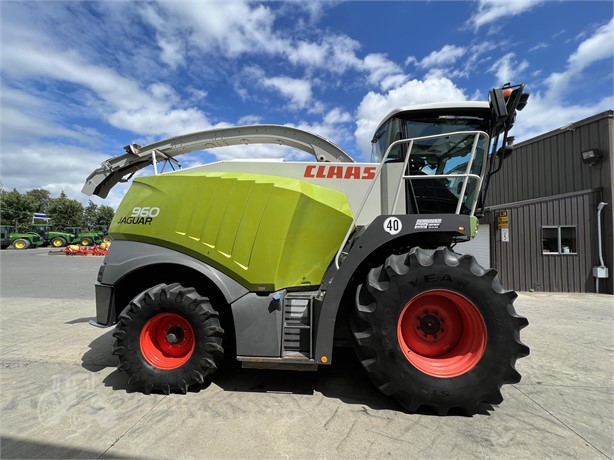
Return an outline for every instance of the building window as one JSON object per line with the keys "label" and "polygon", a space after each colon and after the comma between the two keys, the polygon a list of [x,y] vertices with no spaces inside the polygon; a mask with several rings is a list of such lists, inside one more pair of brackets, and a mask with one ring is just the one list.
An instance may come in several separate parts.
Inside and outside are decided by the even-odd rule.
{"label": "building window", "polygon": [[577,254],[577,228],[574,226],[544,226],[542,229],[542,250],[543,254]]}

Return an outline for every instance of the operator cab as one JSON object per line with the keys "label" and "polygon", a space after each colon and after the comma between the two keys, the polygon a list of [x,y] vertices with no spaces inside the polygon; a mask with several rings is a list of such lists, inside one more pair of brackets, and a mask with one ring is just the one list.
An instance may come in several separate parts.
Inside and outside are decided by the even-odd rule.
{"label": "operator cab", "polygon": [[[379,126],[372,141],[372,162],[385,162],[387,167],[391,163],[404,163],[407,159],[407,166],[403,174],[411,177],[406,181],[405,192],[406,212],[412,214],[456,213],[472,214],[478,199],[480,186],[484,173],[489,140],[487,135],[491,130],[491,108],[487,102],[461,102],[463,103],[431,104],[399,109],[389,114]],[[411,146],[410,159],[405,158]],[[484,134],[475,135],[479,131]]]}

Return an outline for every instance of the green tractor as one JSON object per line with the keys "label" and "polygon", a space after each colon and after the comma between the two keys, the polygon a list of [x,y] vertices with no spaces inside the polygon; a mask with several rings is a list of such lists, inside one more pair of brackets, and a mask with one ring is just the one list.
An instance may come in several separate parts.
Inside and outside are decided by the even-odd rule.
{"label": "green tractor", "polygon": [[64,231],[54,230],[53,226],[46,224],[33,224],[33,231],[40,235],[43,240],[44,244],[56,248],[61,248],[70,245],[80,243],[76,234]]}
{"label": "green tractor", "polygon": [[67,230],[76,234],[76,239],[74,244],[78,244],[82,246],[93,246],[94,244],[99,245],[103,243],[110,244],[111,238],[106,231],[102,230],[83,230],[79,227],[67,227]]}
{"label": "green tractor", "polygon": [[1,243],[1,248],[5,249],[9,247],[20,250],[39,247],[45,244],[44,242],[38,233],[34,232],[17,232],[14,227],[6,226],[0,226],[0,232],[2,236]]}
{"label": "green tractor", "polygon": [[[119,370],[128,374],[128,383],[146,392],[186,392],[190,386],[202,384],[231,355],[246,368],[313,370],[333,363],[333,345],[353,342],[358,358],[375,386],[412,412],[426,406],[440,415],[456,409],[473,415],[481,403],[496,404],[502,402],[501,386],[521,381],[514,363],[530,351],[520,340],[520,330],[529,324],[512,307],[516,294],[503,288],[494,270],[482,268],[472,256],[454,253],[454,245],[475,237],[478,227],[475,209],[484,202],[488,179],[499,170],[508,151],[508,133],[529,98],[522,85],[491,89],[489,101],[433,104],[401,108],[390,113],[374,132],[372,163],[357,163],[341,149],[317,135],[289,127],[270,125],[242,126],[180,136],[144,147],[128,145],[125,154],[109,159],[89,176],[82,191],[104,197],[117,182],[152,164],[154,176],[135,178],[110,227],[113,243],[99,271],[96,286],[96,317],[92,324],[103,327],[115,325],[113,353],[119,357]],[[317,162],[224,161],[158,174],[158,162],[178,164],[175,156],[195,150],[254,143],[282,144],[313,154]]]}

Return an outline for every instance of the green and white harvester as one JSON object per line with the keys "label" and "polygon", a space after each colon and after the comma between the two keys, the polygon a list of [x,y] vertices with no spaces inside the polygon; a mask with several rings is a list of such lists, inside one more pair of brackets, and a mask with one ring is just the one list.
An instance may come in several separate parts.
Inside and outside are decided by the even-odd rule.
{"label": "green and white harvester", "polygon": [[[128,145],[125,154],[107,160],[88,177],[82,191],[105,198],[112,186],[153,164],[153,175],[136,177],[120,205],[108,233],[114,239],[97,277],[95,326],[116,326],[113,353],[119,357],[118,369],[128,374],[128,382],[145,392],[186,392],[191,385],[201,385],[230,355],[247,368],[313,370],[332,363],[334,345],[353,342],[358,358],[375,385],[411,412],[423,407],[444,415],[451,410],[474,414],[481,403],[500,404],[502,385],[520,381],[515,362],[530,353],[520,339],[520,330],[529,324],[512,306],[517,294],[502,287],[494,270],[481,267],[472,256],[455,253],[455,244],[472,240],[479,226],[475,211],[483,206],[488,182],[511,151],[508,133],[528,98],[523,85],[491,89],[488,101],[429,104],[398,109],[389,114],[374,132],[371,163],[355,163],[348,154],[322,137],[290,127],[273,125],[240,126],[184,135],[145,146]],[[178,164],[176,156],[193,151],[259,143],[289,146],[313,155],[316,161],[222,161],[160,173],[160,163]]]}

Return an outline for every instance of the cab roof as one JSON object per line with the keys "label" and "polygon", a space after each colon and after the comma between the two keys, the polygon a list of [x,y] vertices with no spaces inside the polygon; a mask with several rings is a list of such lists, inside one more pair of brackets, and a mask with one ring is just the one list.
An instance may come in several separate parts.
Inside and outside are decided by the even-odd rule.
{"label": "cab roof", "polygon": [[458,109],[481,110],[490,111],[490,104],[485,101],[460,101],[458,102],[432,103],[400,107],[393,110],[380,122],[375,131],[376,134],[382,126],[390,119],[401,113],[424,111],[444,111],[450,109],[454,110]]}

